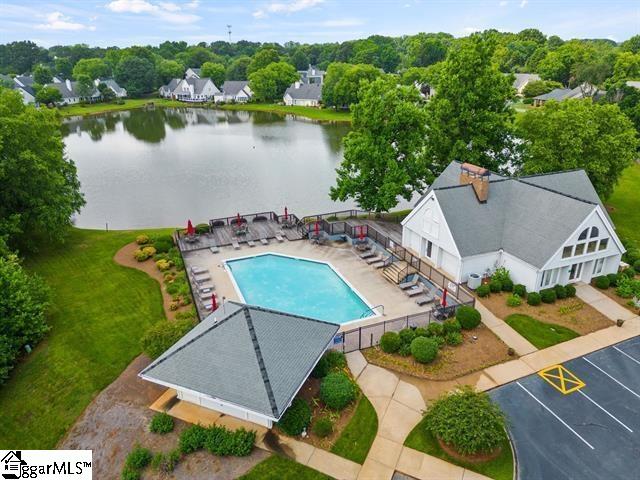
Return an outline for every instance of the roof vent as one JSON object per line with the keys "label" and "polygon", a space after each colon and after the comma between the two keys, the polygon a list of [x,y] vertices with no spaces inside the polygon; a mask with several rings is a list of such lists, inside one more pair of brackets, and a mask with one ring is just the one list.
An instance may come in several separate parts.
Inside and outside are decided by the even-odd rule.
{"label": "roof vent", "polygon": [[484,168],[468,163],[463,163],[461,166],[460,179],[460,185],[464,185],[471,184],[480,203],[487,203],[489,192],[489,185],[490,171]]}

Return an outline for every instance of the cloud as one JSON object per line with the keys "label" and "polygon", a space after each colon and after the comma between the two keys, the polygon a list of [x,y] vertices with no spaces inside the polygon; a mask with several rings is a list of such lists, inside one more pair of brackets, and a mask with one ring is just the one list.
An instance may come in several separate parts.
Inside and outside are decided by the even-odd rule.
{"label": "cloud", "polygon": [[160,8],[169,12],[173,12],[180,11],[182,7],[171,2],[159,2],[159,4]]}
{"label": "cloud", "polygon": [[[198,21],[202,17],[189,13],[181,13],[183,7],[173,2],[166,2],[152,3],[145,0],[113,0],[105,7],[115,13],[150,14],[170,23],[183,24],[190,24]],[[199,4],[199,0],[193,0],[192,2],[185,4],[185,8],[195,9]]]}
{"label": "cloud", "polygon": [[504,7],[508,5],[509,2],[506,0],[502,0],[499,3],[499,5],[500,7]]}
{"label": "cloud", "polygon": [[89,30],[93,31],[97,28],[94,26],[88,26],[81,23],[73,22],[71,18],[63,15],[61,12],[56,11],[46,15],[47,23],[35,25],[35,28],[42,30],[61,30],[72,31]]}
{"label": "cloud", "polygon": [[142,13],[152,13],[158,10],[160,8],[144,0],[115,0],[106,5],[108,9],[116,13],[133,13],[137,14]]}
{"label": "cloud", "polygon": [[287,3],[275,2],[269,4],[264,7],[253,12],[254,18],[263,18],[267,17],[269,13],[282,13],[289,14],[312,8],[323,3],[325,0],[294,0]]}
{"label": "cloud", "polygon": [[478,27],[467,26],[469,27],[463,27],[463,32],[467,34],[471,34],[476,32],[480,32],[482,29]]}
{"label": "cloud", "polygon": [[185,4],[185,8],[190,9],[196,9],[198,8],[200,4],[200,0],[193,0]]}
{"label": "cloud", "polygon": [[528,0],[521,0],[520,7],[521,8],[525,8],[528,3]]}

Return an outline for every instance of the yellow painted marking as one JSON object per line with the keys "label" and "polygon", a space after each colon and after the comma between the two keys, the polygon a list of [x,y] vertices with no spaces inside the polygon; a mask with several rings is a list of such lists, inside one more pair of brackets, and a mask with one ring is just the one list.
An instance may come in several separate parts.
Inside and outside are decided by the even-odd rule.
{"label": "yellow painted marking", "polygon": [[559,391],[566,395],[574,392],[585,386],[586,384],[563,366],[561,365],[554,365],[556,366],[549,367],[538,372],[541,377]]}

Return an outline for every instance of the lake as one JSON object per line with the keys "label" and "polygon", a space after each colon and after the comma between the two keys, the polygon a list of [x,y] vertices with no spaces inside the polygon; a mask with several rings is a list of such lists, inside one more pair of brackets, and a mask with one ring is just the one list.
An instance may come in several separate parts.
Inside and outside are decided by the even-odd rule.
{"label": "lake", "polygon": [[75,220],[77,226],[85,228],[104,228],[107,223],[110,229],[182,226],[189,218],[195,223],[206,222],[210,218],[262,211],[282,212],[286,205],[291,212],[301,216],[356,207],[353,202],[332,202],[327,193],[335,181],[335,170],[342,158],[342,140],[349,130],[349,124],[316,123],[302,118],[259,112],[228,111],[198,108],[159,109],[140,109],[66,120],[62,126],[67,155],[77,164],[78,174],[87,203]]}

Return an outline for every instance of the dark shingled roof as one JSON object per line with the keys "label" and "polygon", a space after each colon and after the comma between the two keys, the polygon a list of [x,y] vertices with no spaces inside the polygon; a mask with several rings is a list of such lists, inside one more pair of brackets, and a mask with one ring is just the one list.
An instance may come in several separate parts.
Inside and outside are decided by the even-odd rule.
{"label": "dark shingled roof", "polygon": [[299,83],[297,89],[295,84],[287,88],[285,95],[290,95],[293,99],[306,100],[315,100],[319,101],[321,99],[322,91],[322,85],[318,84],[311,84]]}
{"label": "dark shingled roof", "polygon": [[225,95],[230,95],[234,96],[238,94],[241,90],[248,86],[249,82],[245,80],[241,80],[233,81],[228,80],[223,83],[222,90]]}
{"label": "dark shingled roof", "polygon": [[338,325],[326,322],[234,302],[228,302],[194,328],[140,373],[142,378],[189,389],[233,404],[278,420],[282,415],[339,329]]}

